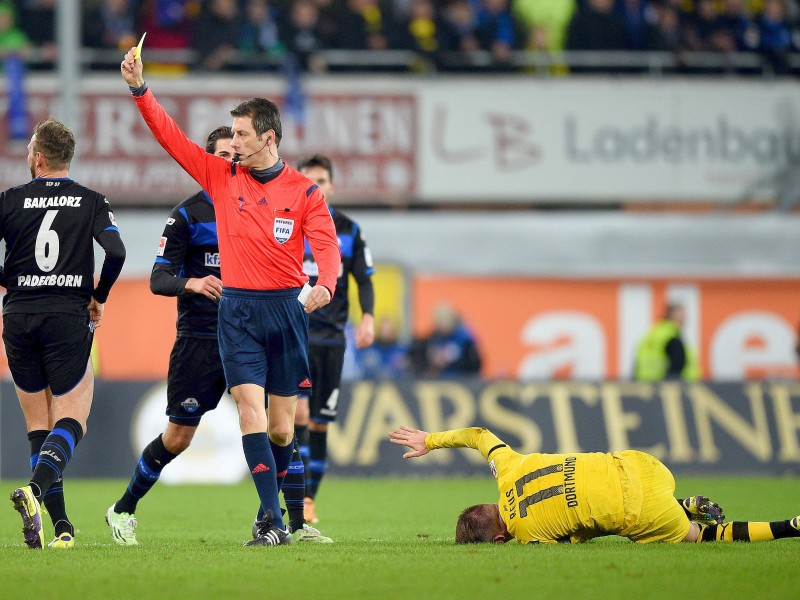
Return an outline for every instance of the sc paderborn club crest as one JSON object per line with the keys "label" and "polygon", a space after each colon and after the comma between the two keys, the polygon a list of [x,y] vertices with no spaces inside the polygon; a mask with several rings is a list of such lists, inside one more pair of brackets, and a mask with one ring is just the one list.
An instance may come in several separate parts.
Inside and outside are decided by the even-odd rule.
{"label": "sc paderborn club crest", "polygon": [[294,221],[293,219],[275,218],[274,223],[274,236],[277,242],[281,244],[285,243],[291,236],[293,231]]}

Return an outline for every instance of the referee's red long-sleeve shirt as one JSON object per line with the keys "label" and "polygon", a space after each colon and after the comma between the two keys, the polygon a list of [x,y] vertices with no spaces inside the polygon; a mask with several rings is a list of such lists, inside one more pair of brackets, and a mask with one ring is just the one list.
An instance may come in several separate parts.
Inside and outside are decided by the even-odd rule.
{"label": "referee's red long-sleeve shirt", "polygon": [[301,287],[309,280],[303,271],[304,236],[308,241],[319,268],[318,283],[334,293],[340,265],[340,253],[334,224],[322,193],[314,183],[287,164],[276,178],[264,184],[253,178],[248,169],[235,166],[225,159],[208,153],[188,138],[156,100],[149,88],[143,95],[134,98],[142,116],[159,143],[209,195],[214,203],[216,215],[222,279],[226,287],[256,290],[270,290]]}

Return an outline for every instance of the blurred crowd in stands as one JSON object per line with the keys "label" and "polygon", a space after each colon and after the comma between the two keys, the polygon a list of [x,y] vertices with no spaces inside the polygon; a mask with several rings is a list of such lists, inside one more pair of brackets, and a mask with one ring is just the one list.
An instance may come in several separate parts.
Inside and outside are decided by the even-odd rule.
{"label": "blurred crowd in stands", "polygon": [[435,307],[432,317],[432,328],[427,334],[415,337],[407,344],[400,339],[396,323],[391,317],[382,317],[379,321],[374,343],[368,347],[356,350],[349,344],[354,351],[355,365],[353,376],[375,379],[391,379],[410,374],[420,377],[441,378],[472,376],[480,374],[483,361],[476,335],[450,304],[443,302]]}
{"label": "blurred crowd in stands", "polygon": [[[322,50],[396,50],[414,52],[421,64],[440,69],[465,67],[469,62],[452,60],[453,56],[469,57],[482,51],[492,69],[514,68],[511,58],[515,51],[532,49],[554,54],[564,50],[623,51],[665,51],[681,55],[688,52],[732,53],[755,52],[765,56],[779,69],[800,46],[800,24],[797,0],[87,0],[83,1],[83,45],[87,48],[121,51],[134,45],[143,31],[147,32],[146,49],[185,50],[191,58],[185,68],[210,71],[240,70],[250,65],[277,65],[283,55],[293,54],[305,70],[320,72],[328,67],[319,55]],[[0,1],[0,52],[34,48],[45,59],[56,55],[54,16],[57,0]]]}

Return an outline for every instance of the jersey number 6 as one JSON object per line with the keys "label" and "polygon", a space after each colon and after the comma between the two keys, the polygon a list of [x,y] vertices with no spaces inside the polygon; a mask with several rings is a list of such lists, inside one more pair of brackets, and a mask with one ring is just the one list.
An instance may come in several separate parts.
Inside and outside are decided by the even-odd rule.
{"label": "jersey number 6", "polygon": [[59,238],[57,232],[50,228],[59,210],[48,210],[45,214],[36,237],[35,250],[35,257],[38,267],[44,272],[50,272],[55,266],[58,260],[60,247]]}

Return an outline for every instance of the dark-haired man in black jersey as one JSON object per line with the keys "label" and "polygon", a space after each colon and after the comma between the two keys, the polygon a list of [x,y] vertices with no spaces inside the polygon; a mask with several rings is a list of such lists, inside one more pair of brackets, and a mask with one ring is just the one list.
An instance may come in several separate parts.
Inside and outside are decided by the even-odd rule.
{"label": "dark-haired man in black jersey", "polygon": [[[217,302],[222,291],[216,222],[213,203],[203,190],[173,207],[160,240],[150,280],[151,291],[155,294],[178,297],[178,315],[176,339],[170,356],[167,393],[167,427],[142,452],[126,490],[119,500],[107,510],[106,519],[116,543],[122,545],[137,545],[135,512],[138,502],[157,481],[163,468],[189,447],[203,415],[216,408],[225,390],[225,383],[217,337]],[[233,133],[229,126],[219,126],[208,135],[206,152],[231,160],[234,154],[231,145]]]}
{"label": "dark-haired man in black jersey", "polygon": [[[324,194],[335,226],[341,254],[341,266],[337,282],[337,294],[328,305],[311,314],[309,320],[309,360],[313,385],[311,397],[299,397],[295,421],[295,434],[305,463],[302,467],[305,472],[304,520],[317,524],[315,498],[327,466],[327,432],[329,423],[336,420],[339,390],[345,351],[345,327],[349,314],[348,286],[351,274],[356,281],[362,318],[355,330],[355,343],[358,348],[365,348],[374,342],[374,290],[372,280],[374,269],[371,254],[358,224],[342,212],[334,209],[330,203],[335,190],[332,161],[324,155],[316,154],[299,161],[298,170],[317,184]],[[318,274],[318,268],[307,242],[304,257],[304,270],[313,285]],[[284,496],[292,521],[293,486],[297,484],[290,467],[290,472],[284,485]],[[296,529],[300,525],[295,521],[291,528]]]}

